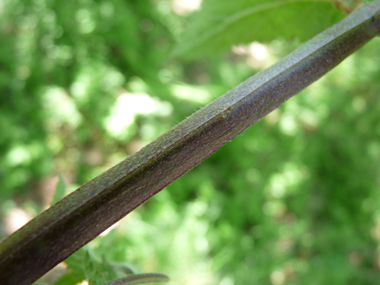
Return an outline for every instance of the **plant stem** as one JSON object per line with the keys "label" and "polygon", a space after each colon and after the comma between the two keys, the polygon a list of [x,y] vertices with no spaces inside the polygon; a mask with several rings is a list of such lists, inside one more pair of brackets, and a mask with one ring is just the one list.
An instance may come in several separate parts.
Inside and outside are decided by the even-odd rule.
{"label": "plant stem", "polygon": [[340,63],[344,59],[380,33],[380,2],[376,1],[354,12],[337,24],[318,35],[285,58],[266,70],[257,74],[186,119],[143,149],[84,185],[39,215],[0,244],[0,267],[1,285],[23,284],[30,284],[97,236],[106,229],[212,154],[229,141]]}
{"label": "plant stem", "polygon": [[150,283],[165,282],[169,282],[169,277],[163,274],[157,273],[146,273],[142,274],[138,274],[132,275],[122,278],[115,280],[104,285],[133,285]]}

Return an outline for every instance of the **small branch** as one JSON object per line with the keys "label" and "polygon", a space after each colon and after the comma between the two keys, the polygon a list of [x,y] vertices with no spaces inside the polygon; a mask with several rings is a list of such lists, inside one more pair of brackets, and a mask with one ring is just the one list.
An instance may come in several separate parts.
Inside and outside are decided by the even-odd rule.
{"label": "small branch", "polygon": [[42,213],[0,244],[0,277],[2,285],[30,284],[93,239],[110,226],[205,159],[229,141],[340,63],[345,58],[380,33],[380,2],[376,1],[359,10],[355,11],[339,23],[328,29],[270,68],[252,77],[194,114],[138,152],[81,187]]}
{"label": "small branch", "polygon": [[138,274],[132,275],[122,278],[116,280],[108,283],[104,285],[130,285],[145,284],[149,283],[166,282],[164,283],[169,282],[169,277],[163,274],[157,273],[146,273],[142,274]]}

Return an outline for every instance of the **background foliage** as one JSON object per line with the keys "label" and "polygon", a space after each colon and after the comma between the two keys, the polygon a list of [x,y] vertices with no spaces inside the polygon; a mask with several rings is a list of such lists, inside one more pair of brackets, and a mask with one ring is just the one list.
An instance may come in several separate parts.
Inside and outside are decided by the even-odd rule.
{"label": "background foliage", "polygon": [[[306,40],[344,16],[331,3],[324,1],[224,1],[204,0],[202,11],[188,14],[185,1],[153,0],[82,0],[78,1],[32,0],[2,0],[0,4],[0,173],[1,185],[0,198],[1,238],[7,236],[17,225],[39,213],[51,203],[61,173],[66,183],[66,194],[139,149],[201,107],[287,54]],[[380,231],[380,40],[375,39],[332,72],[272,113],[121,221],[115,228],[99,237],[66,261],[67,274],[55,284],[74,284],[84,279],[106,281],[116,276],[112,268],[127,265],[137,272],[161,272],[169,275],[175,284],[374,284],[379,281],[380,259],[379,251]],[[231,49],[231,44],[246,43]],[[65,191],[61,181],[58,190]]]}

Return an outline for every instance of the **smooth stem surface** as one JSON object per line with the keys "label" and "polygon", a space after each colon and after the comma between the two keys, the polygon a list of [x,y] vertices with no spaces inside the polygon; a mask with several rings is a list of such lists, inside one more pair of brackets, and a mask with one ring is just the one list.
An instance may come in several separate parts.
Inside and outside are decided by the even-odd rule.
{"label": "smooth stem surface", "polygon": [[110,226],[205,159],[225,144],[291,97],[322,76],[375,36],[380,33],[380,2],[376,1],[354,12],[337,24],[312,39],[287,57],[268,69],[252,77],[194,114],[138,152],[79,188],[31,221],[0,244],[0,280],[2,285],[30,284],[93,239]]}

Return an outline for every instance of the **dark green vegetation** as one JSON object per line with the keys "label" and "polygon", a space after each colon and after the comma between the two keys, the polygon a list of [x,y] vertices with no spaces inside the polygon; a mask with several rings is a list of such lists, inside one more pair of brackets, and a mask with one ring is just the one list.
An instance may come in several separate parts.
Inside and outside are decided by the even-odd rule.
{"label": "dark green vegetation", "polygon": [[[104,254],[109,262],[130,262],[141,271],[157,271],[167,273],[180,285],[192,279],[195,284],[312,283],[320,284],[375,283],[378,266],[377,250],[379,235],[376,230],[379,181],[380,132],[379,117],[379,41],[375,40],[325,78],[256,125],[124,220],[118,229],[92,243],[91,249],[99,258]],[[80,185],[133,151],[134,146],[148,142],[207,102],[233,87],[253,73],[241,59],[232,55],[191,62],[165,60],[183,20],[170,12],[166,1],[150,6],[144,0],[136,3],[81,3],[78,7],[53,7],[38,1],[32,4],[12,2],[16,7],[6,7],[2,28],[4,42],[1,53],[1,64],[8,67],[1,76],[2,99],[1,122],[5,134],[1,137],[3,201],[14,191],[14,202],[5,202],[2,206],[4,217],[14,205],[38,212],[43,204],[41,189],[47,176],[62,172],[71,184]],[[126,123],[122,132],[110,127],[110,108],[122,92],[122,88],[132,93],[146,94],[161,101],[156,109],[153,101],[144,101],[144,107],[130,124]],[[284,56],[296,43],[280,45],[278,39],[269,45],[275,59]],[[127,112],[139,111],[135,104]],[[25,202],[30,195],[36,203]],[[152,112],[144,115],[150,105]]]}

